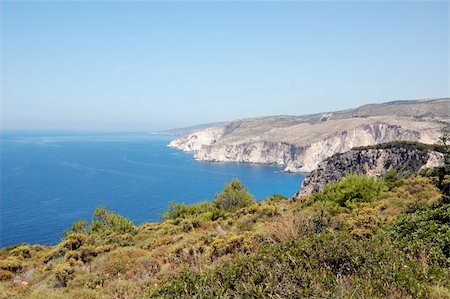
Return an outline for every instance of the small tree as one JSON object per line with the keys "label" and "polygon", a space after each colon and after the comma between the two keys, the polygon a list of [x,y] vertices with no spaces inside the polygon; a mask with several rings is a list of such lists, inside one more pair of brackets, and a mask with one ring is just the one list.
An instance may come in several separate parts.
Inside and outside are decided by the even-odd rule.
{"label": "small tree", "polygon": [[94,217],[90,229],[91,232],[100,232],[111,231],[119,233],[131,233],[131,234],[135,233],[135,229],[133,224],[130,220],[115,213],[116,212],[109,211],[104,207],[97,207],[94,212]]}
{"label": "small tree", "polygon": [[246,187],[242,184],[240,180],[236,178],[229,183],[225,185],[223,192],[217,193],[213,201],[213,205],[220,210],[229,211],[245,207],[249,205],[254,202],[253,196],[249,193]]}

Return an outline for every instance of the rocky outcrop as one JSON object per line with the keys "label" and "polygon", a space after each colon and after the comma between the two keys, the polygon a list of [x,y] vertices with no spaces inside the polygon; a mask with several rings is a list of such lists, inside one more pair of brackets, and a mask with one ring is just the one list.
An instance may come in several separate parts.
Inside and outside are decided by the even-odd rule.
{"label": "rocky outcrop", "polygon": [[258,139],[240,143],[231,143],[219,142],[224,130],[223,128],[213,128],[191,134],[186,137],[174,140],[168,145],[184,151],[193,151],[195,159],[203,161],[263,163],[284,165],[284,171],[295,172],[309,172],[315,169],[321,161],[335,154],[347,151],[354,147],[373,145],[393,141],[416,141],[426,143],[432,143],[437,141],[440,135],[440,131],[421,131],[405,129],[400,126],[383,123],[374,123],[356,127],[351,130],[345,130],[326,136],[321,140],[310,144],[302,145],[293,144],[288,142],[276,142]]}
{"label": "rocky outcrop", "polygon": [[169,143],[168,147],[174,147],[180,150],[185,151],[199,151],[202,146],[212,144],[216,142],[218,138],[219,139],[223,132],[223,129],[220,127],[212,127],[214,128],[209,128],[193,133],[181,138],[178,138]]}
{"label": "rocky outcrop", "polygon": [[283,165],[285,171],[296,172],[309,172],[315,170],[321,161],[338,153],[346,152],[355,147],[365,146],[394,141],[415,141],[430,144],[437,142],[442,134],[442,130],[450,125],[450,102],[447,98],[437,100],[397,102],[383,104],[369,105],[350,110],[306,116],[286,116],[264,117],[232,121],[217,127],[209,128],[188,134],[173,141],[168,145],[181,150],[194,152],[194,158],[203,161],[266,163]]}
{"label": "rocky outcrop", "polygon": [[444,155],[439,148],[417,143],[397,142],[376,146],[354,149],[342,154],[338,154],[319,163],[318,167],[307,176],[302,183],[301,189],[294,197],[299,197],[316,192],[322,191],[326,183],[337,182],[347,174],[352,173],[360,175],[381,176],[391,170],[396,170],[400,176],[405,176],[420,171],[421,169],[439,166],[444,163]]}
{"label": "rocky outcrop", "polygon": [[[317,142],[303,146],[298,146],[284,142],[273,142],[261,140],[250,142],[231,144],[204,144],[196,150],[194,157],[199,160],[206,161],[235,162],[270,163],[285,165],[285,171],[298,172],[309,172],[316,168],[319,162],[320,162],[336,153],[347,151],[354,147],[381,143],[398,140],[404,140],[423,141],[422,133],[417,131],[404,129],[398,126],[381,123],[376,123],[357,127],[350,131],[342,131],[328,136]],[[185,140],[189,141],[193,139],[197,140],[195,133]]]}

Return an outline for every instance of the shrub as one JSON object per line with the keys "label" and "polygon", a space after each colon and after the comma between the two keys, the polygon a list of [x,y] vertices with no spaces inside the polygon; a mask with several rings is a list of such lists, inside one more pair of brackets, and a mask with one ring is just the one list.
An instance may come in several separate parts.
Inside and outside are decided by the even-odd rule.
{"label": "shrub", "polygon": [[169,204],[169,209],[161,216],[165,220],[169,220],[169,219],[173,220],[180,219],[195,218],[205,213],[211,212],[213,209],[212,205],[208,202],[203,202],[191,205],[187,205],[183,203],[177,203],[172,200]]}
{"label": "shrub", "polygon": [[182,227],[183,232],[187,233],[188,232],[196,228],[200,227],[200,222],[196,219],[184,219],[180,224]]}
{"label": "shrub", "polygon": [[73,233],[85,233],[88,231],[89,227],[88,223],[84,220],[80,220],[73,223],[71,229],[64,232],[65,236],[67,236]]}
{"label": "shrub", "polygon": [[400,181],[400,178],[397,171],[394,169],[391,170],[384,174],[383,178],[388,188],[388,189],[392,189],[394,187],[398,186]]}
{"label": "shrub", "polygon": [[221,238],[217,238],[211,243],[212,251],[212,258],[215,259],[221,256],[234,253],[243,252],[247,252],[249,244],[246,244],[245,239],[243,235],[236,235],[232,233],[226,235]]}
{"label": "shrub", "polygon": [[68,287],[72,289],[82,288],[86,288],[93,289],[100,287],[104,287],[103,286],[106,280],[106,275],[98,273],[79,273],[79,274],[75,276],[72,280],[67,283]]}
{"label": "shrub", "polygon": [[213,201],[213,206],[221,210],[228,211],[234,210],[248,206],[254,202],[253,196],[250,194],[245,186],[243,186],[239,179],[233,179],[231,182],[225,185],[223,192],[216,194],[216,195]]}
{"label": "shrub", "polygon": [[448,267],[450,264],[450,204],[444,204],[438,207],[423,207],[411,212],[402,214],[392,226],[390,230],[392,238],[400,244],[408,252],[415,258],[423,258],[425,257],[434,263]]}
{"label": "shrub", "polygon": [[31,258],[32,254],[32,249],[29,245],[23,244],[21,245],[20,245],[11,250],[11,255],[16,256],[23,259],[27,258]]}
{"label": "shrub", "polygon": [[72,267],[69,263],[65,262],[58,264],[53,270],[54,275],[57,281],[57,286],[67,287],[66,286],[70,279],[72,279],[73,275],[75,271],[74,267]]}
{"label": "shrub", "polygon": [[323,192],[314,194],[312,199],[337,204],[339,207],[352,208],[356,207],[359,202],[370,202],[376,199],[382,191],[388,189],[383,179],[372,178],[367,176],[360,176],[353,174],[349,174],[340,181],[335,183],[330,183],[325,186]]}
{"label": "shrub", "polygon": [[375,234],[382,224],[385,219],[384,206],[384,202],[378,202],[376,203],[371,203],[363,204],[357,209],[352,210],[350,213],[344,215],[343,217],[348,226],[348,229],[353,237],[358,239],[365,238],[371,238]]}
{"label": "shrub", "polygon": [[90,232],[99,232],[101,233],[107,231],[111,231],[121,233],[128,233],[133,234],[136,232],[133,223],[129,220],[124,217],[119,215],[114,212],[110,211],[103,207],[98,207],[94,212],[94,217],[92,221],[92,224],[90,228]]}
{"label": "shrub", "polygon": [[82,246],[86,239],[86,237],[84,234],[76,233],[72,233],[65,238],[64,241],[59,244],[59,247],[63,248],[66,250],[76,250]]}
{"label": "shrub", "polygon": [[13,256],[9,256],[4,259],[0,259],[0,269],[5,270],[7,270],[13,272],[13,273],[18,272],[23,268],[23,263],[18,258]]}

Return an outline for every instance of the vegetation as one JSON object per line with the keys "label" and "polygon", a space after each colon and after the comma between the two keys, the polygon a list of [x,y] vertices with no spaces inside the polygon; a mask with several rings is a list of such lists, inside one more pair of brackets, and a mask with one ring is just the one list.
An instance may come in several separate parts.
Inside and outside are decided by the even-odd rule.
{"label": "vegetation", "polygon": [[239,179],[233,179],[229,184],[225,185],[223,192],[217,194],[212,202],[215,208],[226,211],[230,211],[249,206],[253,201],[253,197],[248,191],[245,186],[243,186]]}
{"label": "vegetation", "polygon": [[335,183],[327,184],[322,193],[317,193],[313,195],[313,200],[319,200],[329,204],[333,204],[345,208],[352,208],[356,207],[358,203],[365,202],[370,202],[376,199],[383,190],[387,189],[387,185],[384,179],[371,178],[366,176],[360,176],[353,174],[349,174],[340,181]]}
{"label": "vegetation", "polygon": [[0,298],[215,298],[219,297],[256,298],[297,298],[301,297],[328,298],[413,298],[450,298],[450,204],[439,177],[442,170],[444,179],[450,174],[445,167],[402,179],[393,170],[380,179],[350,174],[337,183],[326,185],[323,192],[313,194],[304,201],[290,200],[281,195],[273,195],[257,203],[238,179],[232,180],[212,201],[189,205],[171,202],[160,223],[147,223],[137,226],[127,219],[102,207],[95,209],[92,222],[80,221],[73,224],[59,244],[52,246],[29,245],[25,244],[0,249]]}
{"label": "vegetation", "polygon": [[444,154],[444,165],[442,166],[424,170],[421,174],[424,176],[430,177],[441,191],[443,193],[445,202],[450,203],[450,136],[447,132],[440,138],[441,146],[445,149],[441,152]]}
{"label": "vegetation", "polygon": [[427,263],[431,262],[446,267],[450,267],[450,204],[444,204],[436,206],[427,206],[421,207],[413,212],[405,213],[398,217],[391,229],[391,235],[394,240],[398,242],[411,257],[421,260],[425,259]]}
{"label": "vegetation", "polygon": [[193,218],[201,218],[201,216],[208,218],[208,215],[212,214],[213,209],[212,205],[208,202],[202,202],[197,204],[187,205],[183,203],[177,203],[173,201],[169,203],[169,209],[161,216],[165,220],[179,220]]}
{"label": "vegetation", "polygon": [[[354,148],[357,150],[378,149],[383,149],[400,148],[405,149],[409,151],[414,150],[427,151],[431,150],[443,153],[446,149],[446,144],[433,144],[428,144],[412,141],[392,141],[390,142],[377,144],[366,146],[358,147]],[[441,139],[446,137],[448,135],[444,135]]]}

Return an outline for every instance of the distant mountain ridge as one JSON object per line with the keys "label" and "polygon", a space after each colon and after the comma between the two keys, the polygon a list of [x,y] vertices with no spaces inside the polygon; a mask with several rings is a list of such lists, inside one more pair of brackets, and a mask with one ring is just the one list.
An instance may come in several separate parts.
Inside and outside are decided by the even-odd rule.
{"label": "distant mountain ridge", "polygon": [[355,147],[371,145],[393,141],[414,141],[430,144],[436,143],[443,132],[450,131],[450,98],[402,101],[397,101],[378,104],[370,104],[347,110],[299,116],[269,116],[234,120],[229,122],[191,131],[173,141],[168,145],[184,151],[193,151],[195,159],[206,161],[264,163],[285,165],[285,171],[300,172],[309,172],[315,169],[321,161],[337,153],[343,153]]}

